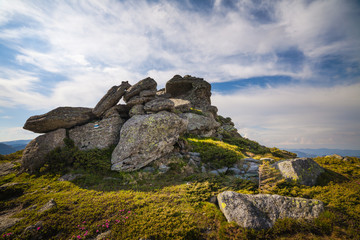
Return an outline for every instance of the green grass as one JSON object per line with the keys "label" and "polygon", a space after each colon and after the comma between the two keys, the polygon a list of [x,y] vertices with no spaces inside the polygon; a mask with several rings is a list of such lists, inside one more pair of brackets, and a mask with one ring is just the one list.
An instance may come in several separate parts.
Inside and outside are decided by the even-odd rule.
{"label": "green grass", "polygon": [[[318,219],[297,221],[290,219],[279,220],[272,229],[257,231],[243,228],[233,223],[228,223],[216,205],[208,201],[220,192],[230,190],[250,194],[258,194],[258,188],[254,183],[227,176],[217,176],[193,172],[188,169],[183,159],[172,159],[170,172],[164,173],[147,173],[140,170],[132,173],[116,173],[102,167],[110,165],[109,149],[103,151],[97,150],[85,152],[83,156],[74,159],[76,152],[70,145],[65,151],[55,153],[72,158],[68,162],[70,166],[65,167],[66,171],[84,174],[73,182],[61,182],[57,180],[61,175],[53,171],[45,171],[38,175],[20,174],[14,173],[0,177],[0,184],[12,182],[25,183],[21,190],[25,193],[18,197],[0,201],[0,210],[4,210],[18,207],[22,210],[15,216],[23,219],[0,235],[11,233],[9,237],[2,239],[35,239],[40,236],[44,239],[75,239],[78,235],[85,239],[95,238],[99,233],[112,229],[108,239],[270,239],[357,239],[360,235],[360,160],[352,157],[345,161],[334,158],[316,158],[315,160],[329,171],[324,177],[322,186],[311,187],[285,182],[272,189],[270,193],[288,196],[313,198],[323,201],[327,209]],[[220,160],[221,164],[231,164],[233,160],[227,160],[242,157],[239,147],[212,139],[188,139],[189,143],[195,146],[210,164]],[[57,207],[42,213],[37,211],[52,198],[56,201]],[[24,233],[26,227],[42,222],[41,227]],[[219,148],[222,154],[213,159],[212,154],[206,155],[206,150],[213,154]],[[4,161],[15,161],[15,158],[5,156]]]}

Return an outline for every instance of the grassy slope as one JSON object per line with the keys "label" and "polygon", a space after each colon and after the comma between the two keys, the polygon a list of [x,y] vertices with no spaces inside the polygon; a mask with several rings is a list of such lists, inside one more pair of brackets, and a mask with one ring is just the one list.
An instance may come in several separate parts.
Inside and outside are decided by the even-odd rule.
{"label": "grassy slope", "polygon": [[[214,176],[200,173],[187,168],[185,159],[173,159],[170,171],[164,174],[158,173],[148,173],[140,171],[133,173],[115,173],[106,170],[110,163],[110,150],[89,152],[81,154],[72,152],[76,150],[69,148],[66,154],[57,152],[56,157],[76,157],[73,164],[77,168],[76,172],[84,175],[72,182],[61,182],[57,180],[61,174],[54,172],[44,172],[40,175],[31,175],[24,173],[18,175],[14,173],[0,177],[0,185],[9,182],[27,183],[23,189],[25,194],[19,197],[0,201],[0,211],[17,207],[23,209],[14,216],[23,219],[7,231],[10,235],[2,238],[7,239],[33,239],[40,236],[44,239],[80,239],[92,239],[100,233],[112,229],[108,239],[269,239],[357,239],[360,233],[360,160],[353,158],[345,161],[334,158],[316,158],[316,162],[330,170],[323,177],[325,181],[333,178],[333,182],[323,181],[322,186],[308,187],[291,183],[281,184],[272,191],[276,194],[320,199],[326,203],[326,210],[318,219],[311,221],[297,221],[289,219],[279,220],[273,229],[259,231],[247,230],[227,221],[215,204],[208,202],[211,197],[224,190],[232,190],[244,193],[258,193],[257,186],[251,182],[226,176]],[[198,143],[202,141],[204,145],[195,144],[200,151],[206,147],[209,151],[223,148],[225,152],[220,157],[241,154],[241,146],[230,145],[211,140],[192,141]],[[55,199],[57,207],[41,213],[37,211],[51,199]],[[1,158],[1,162],[15,160],[22,155],[18,153]],[[24,232],[24,228],[42,222],[41,227]],[[208,155],[207,160],[211,162],[212,158]]]}

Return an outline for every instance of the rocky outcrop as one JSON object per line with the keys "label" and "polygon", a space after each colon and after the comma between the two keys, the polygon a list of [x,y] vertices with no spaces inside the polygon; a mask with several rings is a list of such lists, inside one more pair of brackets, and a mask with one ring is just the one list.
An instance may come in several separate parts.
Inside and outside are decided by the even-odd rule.
{"label": "rocky outcrop", "polygon": [[313,186],[316,184],[317,179],[325,170],[312,159],[310,158],[295,158],[297,159],[292,159],[280,161],[273,164],[277,169],[279,169],[283,177],[286,179],[297,181],[299,183],[304,185]]}
{"label": "rocky outcrop", "polygon": [[45,133],[62,128],[69,128],[86,123],[92,120],[94,116],[91,108],[75,107],[59,107],[47,113],[42,115],[38,115],[30,117],[26,122],[23,128],[32,131],[36,133]]}
{"label": "rocky outcrop", "polygon": [[155,114],[147,115],[136,115],[129,119],[123,126],[120,133],[120,140],[112,155],[112,170],[121,171],[132,171],[142,168],[156,159],[160,158],[173,150],[173,146],[178,139],[179,135],[186,131],[187,121],[179,117],[176,114],[163,111]]}
{"label": "rocky outcrop", "polygon": [[49,152],[57,147],[64,147],[65,145],[63,140],[66,138],[66,129],[58,129],[58,130],[51,132],[45,134],[37,137],[28,144],[24,150],[22,160],[22,168],[29,170],[30,172],[34,172],[39,169],[44,165],[45,161],[45,157]]}
{"label": "rocky outcrop", "polygon": [[180,75],[176,75],[166,83],[166,93],[170,94],[174,98],[179,98],[191,101],[192,107],[200,109],[206,111],[211,104],[211,99],[210,101],[211,93],[211,85],[207,82],[200,78],[192,77],[188,75],[181,77]]}
{"label": "rocky outcrop", "polygon": [[264,229],[270,228],[275,224],[276,220],[285,218],[302,219],[312,219],[318,217],[324,209],[324,204],[318,200],[287,197],[276,195],[263,194],[253,195],[242,194],[230,191],[221,192],[217,197],[220,209],[224,214],[226,218],[229,222],[233,221],[245,228]]}
{"label": "rocky outcrop", "polygon": [[199,135],[203,137],[209,137],[214,135],[216,131],[216,130],[220,125],[213,117],[211,114],[206,115],[202,115],[194,113],[184,113],[179,115],[190,123],[187,126],[187,132],[193,134]]}
{"label": "rocky outcrop", "polygon": [[171,100],[163,98],[158,98],[146,103],[144,107],[145,112],[154,113],[166,110],[169,111],[175,110],[174,109],[174,104]]}
{"label": "rocky outcrop", "polygon": [[90,123],[80,126],[74,128],[69,130],[69,138],[73,140],[75,145],[81,150],[87,150],[96,148],[103,149],[117,144],[119,140],[120,130],[122,126],[123,121],[118,114],[114,114],[109,117],[99,121],[92,123]]}
{"label": "rocky outcrop", "polygon": [[126,93],[126,89],[130,88],[132,86],[127,82],[123,81],[120,86],[114,86],[110,89],[108,91],[98,103],[92,111],[92,112],[95,116],[100,117],[108,110],[119,102],[122,96]]}
{"label": "rocky outcrop", "polygon": [[140,95],[140,91],[141,92],[145,90],[154,90],[156,91],[157,84],[155,80],[149,77],[140,81],[134,85],[129,88],[123,98],[126,103],[132,98],[135,96]]}

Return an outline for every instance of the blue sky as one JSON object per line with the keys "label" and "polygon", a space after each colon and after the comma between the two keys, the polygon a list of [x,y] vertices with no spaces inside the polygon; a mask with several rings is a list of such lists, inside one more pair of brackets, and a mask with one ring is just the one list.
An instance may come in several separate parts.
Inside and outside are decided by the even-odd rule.
{"label": "blue sky", "polygon": [[355,0],[271,0],[265,1],[237,0],[201,0],[170,1],[152,0],[122,1],[118,0],[70,1],[0,0],[0,141],[32,138],[36,135],[21,128],[28,117],[47,112],[59,106],[77,106],[94,107],[98,101],[111,86],[118,85],[125,80],[134,83],[148,76],[157,80],[160,89],[174,74],[199,76],[213,84],[212,104],[218,106],[220,115],[230,116],[238,127],[240,134],[270,147],[275,146],[282,148],[337,148],[360,149],[360,20],[360,2]]}

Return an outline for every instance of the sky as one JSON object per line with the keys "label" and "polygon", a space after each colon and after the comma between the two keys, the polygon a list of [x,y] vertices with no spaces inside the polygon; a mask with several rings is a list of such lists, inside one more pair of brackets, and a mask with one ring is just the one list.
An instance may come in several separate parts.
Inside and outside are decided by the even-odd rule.
{"label": "sky", "polygon": [[355,0],[167,0],[123,0],[63,0],[59,1],[33,0],[0,0],[0,141],[5,141],[34,138],[38,135],[22,129],[26,119],[31,116],[45,113],[59,106],[71,106],[94,107],[110,87],[127,80],[132,84],[146,77],[153,77],[158,83],[158,89],[163,88],[168,80],[177,74],[201,77],[212,84],[212,104],[218,107],[220,115],[231,117],[241,135],[268,147],[291,148],[325,148],[360,149],[360,2]]}

